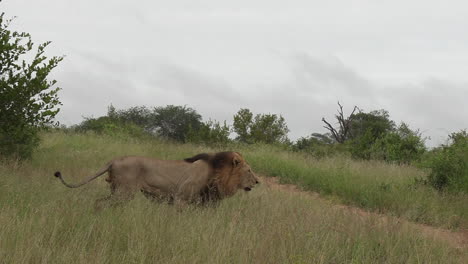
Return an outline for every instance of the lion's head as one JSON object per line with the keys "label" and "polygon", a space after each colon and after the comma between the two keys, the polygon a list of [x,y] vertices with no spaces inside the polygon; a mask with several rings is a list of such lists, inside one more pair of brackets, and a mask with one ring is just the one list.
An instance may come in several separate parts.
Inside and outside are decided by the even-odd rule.
{"label": "lion's head", "polygon": [[[239,153],[234,152],[233,162],[232,167],[233,165],[232,173],[235,177],[236,175],[238,179],[237,185],[238,189],[242,189],[246,191],[250,191],[255,185],[259,183],[257,176],[255,175],[251,169],[250,165],[245,161]],[[235,184],[234,182],[233,180],[233,184]]]}
{"label": "lion's head", "polygon": [[217,153],[209,154],[203,153],[184,160],[188,162],[194,162],[198,160],[204,160],[210,164],[213,170],[213,175],[210,182],[205,189],[201,193],[203,200],[216,200],[234,195],[237,191],[241,189],[249,192],[255,185],[259,183],[258,177],[254,173],[249,165],[239,152],[219,152]]}

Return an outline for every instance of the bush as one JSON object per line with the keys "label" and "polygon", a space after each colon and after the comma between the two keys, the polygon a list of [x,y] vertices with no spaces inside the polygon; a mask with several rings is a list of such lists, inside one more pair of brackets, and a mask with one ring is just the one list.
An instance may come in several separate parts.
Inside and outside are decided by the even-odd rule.
{"label": "bush", "polygon": [[86,120],[73,128],[78,132],[82,132],[91,131],[95,132],[99,134],[104,134],[114,136],[130,136],[134,138],[141,138],[150,134],[145,132],[143,128],[136,125],[132,123],[124,122],[117,120],[107,116],[103,116],[96,119],[92,118],[84,118]]}
{"label": "bush", "polygon": [[396,130],[388,133],[377,139],[370,149],[370,155],[372,159],[376,159],[400,163],[404,163],[408,164],[412,162],[420,159],[422,155],[426,150],[423,139],[418,131],[413,131],[403,122]]}
{"label": "bush", "polygon": [[63,57],[53,57],[49,59],[43,55],[50,42],[39,44],[36,52],[32,51],[34,45],[28,33],[12,31],[8,29],[11,20],[4,20],[4,13],[0,13],[0,20],[0,135],[0,155],[24,159],[30,158],[39,141],[38,133],[40,129],[54,124],[53,119],[60,109],[56,107],[61,104],[58,98],[59,88],[54,87],[56,80],[50,81],[47,78],[49,74],[58,64]]}
{"label": "bush", "polygon": [[240,142],[250,144],[255,143],[278,144],[276,143],[284,144],[288,144],[289,142],[287,135],[289,131],[285,120],[281,115],[271,114],[258,114],[254,117],[252,112],[248,109],[241,109],[234,115],[233,130],[237,135],[236,139]]}
{"label": "bush", "polygon": [[230,131],[230,127],[225,122],[222,126],[218,121],[210,121],[201,124],[200,129],[196,130],[190,127],[187,137],[187,141],[194,143],[202,143],[208,145],[214,145],[220,146],[225,145],[231,141],[229,138]]}
{"label": "bush", "polygon": [[461,191],[468,193],[468,134],[466,130],[455,133],[452,133],[449,137],[450,143],[432,151],[425,163],[425,165],[431,169],[431,171],[428,177],[428,183],[439,190],[446,189]]}
{"label": "bush", "polygon": [[308,137],[302,137],[297,140],[292,146],[292,150],[298,152],[302,152],[307,153],[317,158],[330,157],[335,155],[339,153],[346,152],[346,145],[337,143],[329,136],[331,135],[325,134],[314,133]]}

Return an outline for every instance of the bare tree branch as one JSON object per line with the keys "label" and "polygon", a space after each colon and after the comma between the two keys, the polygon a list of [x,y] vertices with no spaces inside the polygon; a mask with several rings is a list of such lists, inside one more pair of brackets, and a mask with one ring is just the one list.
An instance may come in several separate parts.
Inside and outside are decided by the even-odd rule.
{"label": "bare tree branch", "polygon": [[340,141],[340,137],[339,137],[338,133],[332,125],[325,120],[325,118],[322,118],[322,121],[328,125],[323,127],[330,131],[337,142],[342,143],[344,143]]}
{"label": "bare tree branch", "polygon": [[335,117],[337,119],[339,127],[338,130],[333,127],[329,122],[327,122],[325,118],[322,118],[322,121],[327,125],[323,127],[330,131],[337,142],[342,143],[343,143],[349,138],[351,122],[355,116],[354,115],[354,114],[357,109],[360,113],[360,109],[356,106],[354,106],[354,108],[351,114],[346,118],[344,116],[343,110],[343,106],[342,106],[339,101],[338,104],[339,108],[338,113]]}

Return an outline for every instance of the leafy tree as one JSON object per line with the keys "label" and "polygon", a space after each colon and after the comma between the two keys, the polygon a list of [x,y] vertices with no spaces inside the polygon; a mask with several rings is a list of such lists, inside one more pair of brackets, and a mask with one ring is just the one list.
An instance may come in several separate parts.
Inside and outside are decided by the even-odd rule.
{"label": "leafy tree", "polygon": [[110,105],[108,109],[108,113],[107,116],[112,119],[117,120],[120,122],[133,124],[142,128],[148,132],[154,132],[155,128],[155,124],[153,119],[153,112],[145,106],[139,106],[131,107],[128,109],[116,110],[114,106]]}
{"label": "leafy tree", "polygon": [[52,57],[48,59],[44,54],[46,47],[52,42],[46,42],[37,46],[37,50],[33,51],[34,46],[29,33],[12,31],[8,28],[12,20],[6,20],[3,12],[0,16],[0,155],[15,156],[22,159],[29,158],[39,141],[38,132],[41,128],[54,124],[53,119],[59,111],[60,102],[58,96],[59,87],[54,87],[56,81],[47,79],[50,73],[64,57]]}
{"label": "leafy tree", "polygon": [[181,142],[186,142],[188,134],[190,130],[198,131],[202,125],[201,119],[202,119],[201,115],[197,113],[194,109],[184,106],[179,106],[169,105],[165,107],[158,107],[154,108],[153,113],[153,124],[156,131],[160,136],[171,139]]}
{"label": "leafy tree", "polygon": [[230,134],[230,126],[227,125],[225,121],[222,125],[217,121],[213,121],[209,120],[209,121],[203,123],[197,131],[191,128],[188,134],[188,141],[196,143],[204,143],[210,145],[223,145],[230,142],[229,136]]}
{"label": "leafy tree", "polygon": [[119,137],[128,138],[129,136],[133,138],[140,138],[148,135],[148,133],[143,130],[143,128],[132,123],[119,121],[119,120],[112,117],[107,116],[103,116],[98,118],[85,118],[85,120],[78,125],[73,127],[74,130],[80,132],[91,131],[95,132],[99,134],[104,134]]}
{"label": "leafy tree", "polygon": [[424,143],[424,140],[419,132],[411,130],[407,124],[403,123],[394,131],[389,132],[377,139],[370,149],[372,158],[401,163],[409,163],[420,159],[422,155],[426,150]]}
{"label": "leafy tree", "polygon": [[[201,121],[201,116],[193,109],[189,107],[169,105],[164,107],[156,107],[151,110],[144,106],[137,106],[126,109],[117,110],[113,105],[109,106],[107,116],[100,117],[96,119],[92,118],[88,118],[75,128],[79,131],[91,130],[99,133],[114,134],[126,133],[132,135],[149,134],[156,135],[181,142],[186,142],[190,137],[194,137],[194,133],[198,133],[202,128],[207,129],[206,126],[210,129],[217,129],[217,124],[212,123],[203,124]],[[210,131],[211,135],[216,132]],[[115,129],[115,133],[111,130]]]}
{"label": "leafy tree", "polygon": [[280,115],[272,114],[257,114],[250,128],[252,137],[255,142],[261,142],[269,144],[276,143],[282,143],[287,141],[287,134],[289,131],[284,118]]}
{"label": "leafy tree", "polygon": [[390,118],[388,111],[383,109],[379,110],[375,110],[368,113],[362,112],[353,115],[352,120],[350,124],[350,135],[349,139],[355,139],[363,136],[367,133],[370,133],[370,137],[374,140],[380,137],[386,133],[391,131],[395,129],[395,123]]}
{"label": "leafy tree", "polygon": [[272,114],[257,114],[253,119],[253,114],[247,109],[241,109],[234,117],[234,122],[233,127],[238,136],[237,139],[242,142],[249,143],[260,142],[268,144],[277,143],[283,143],[288,141],[287,134],[289,131],[284,118],[280,115]]}
{"label": "leafy tree", "polygon": [[355,114],[350,124],[350,129],[348,141],[352,155],[357,158],[370,159],[372,152],[371,148],[378,140],[388,133],[395,130],[395,124],[389,117],[388,111],[384,110],[380,110],[367,113],[362,112]]}
{"label": "leafy tree", "polygon": [[337,148],[335,146],[336,142],[332,135],[328,133],[324,134],[317,133],[313,133],[307,137],[301,137],[294,143],[292,147],[293,151],[300,151],[305,152],[317,157],[322,157],[331,155],[335,153]]}
{"label": "leafy tree", "polygon": [[233,128],[234,132],[238,135],[236,139],[241,142],[247,143],[251,143],[251,133],[250,129],[253,121],[253,116],[252,112],[248,109],[240,109],[234,117]]}
{"label": "leafy tree", "polygon": [[430,168],[431,172],[428,177],[428,182],[434,187],[440,190],[446,188],[457,191],[462,191],[468,194],[468,133],[465,129],[456,133],[452,133],[449,137],[450,143],[430,152],[431,154],[426,162],[426,166]]}

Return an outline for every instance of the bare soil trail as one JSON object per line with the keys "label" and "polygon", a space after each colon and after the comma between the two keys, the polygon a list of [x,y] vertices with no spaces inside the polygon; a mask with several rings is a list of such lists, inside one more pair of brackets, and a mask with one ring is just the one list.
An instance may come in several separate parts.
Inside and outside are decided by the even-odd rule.
{"label": "bare soil trail", "polygon": [[262,181],[268,188],[279,191],[299,193],[308,196],[313,199],[317,199],[328,202],[334,207],[349,211],[362,217],[369,217],[373,216],[378,218],[383,224],[391,220],[396,220],[397,222],[404,223],[418,231],[425,237],[432,238],[443,241],[455,248],[463,250],[468,249],[468,230],[454,231],[422,224],[412,222],[404,219],[367,211],[361,208],[339,204],[333,203],[326,199],[321,197],[318,193],[314,192],[301,190],[298,186],[291,184],[283,184],[279,183],[279,179],[275,177],[260,176]]}

